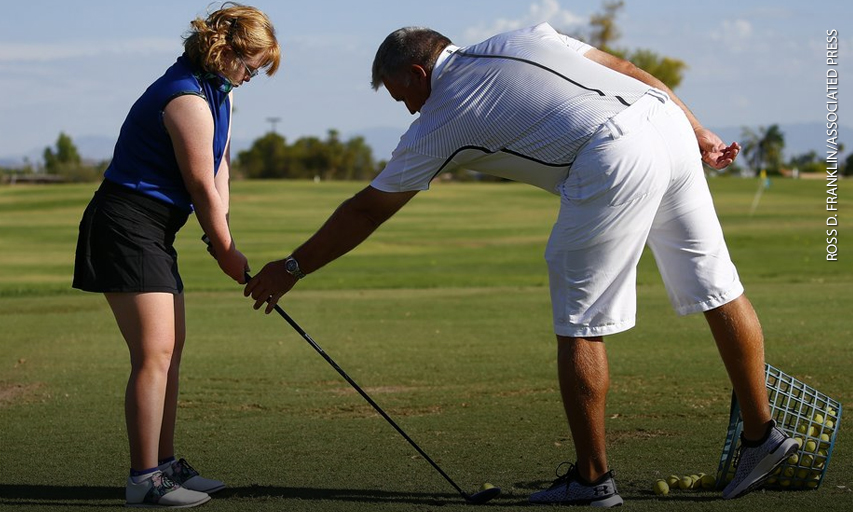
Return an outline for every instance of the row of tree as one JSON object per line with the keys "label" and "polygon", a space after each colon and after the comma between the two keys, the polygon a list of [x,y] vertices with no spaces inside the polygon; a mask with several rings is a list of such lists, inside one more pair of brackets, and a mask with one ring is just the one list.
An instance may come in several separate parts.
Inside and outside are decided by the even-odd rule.
{"label": "row of tree", "polygon": [[[255,140],[250,148],[240,152],[232,164],[232,173],[235,178],[266,179],[371,180],[384,166],[386,161],[376,161],[370,147],[360,135],[343,141],[336,130],[329,130],[325,139],[313,136],[303,137],[290,144],[279,134],[271,132]],[[784,160],[785,134],[777,124],[764,128],[743,128],[741,139],[742,151],[740,157],[726,172],[733,174],[756,174],[762,170],[771,175],[787,174],[795,170],[800,173],[825,173],[827,163],[813,150]],[[41,174],[66,182],[95,181],[100,179],[110,161],[88,162],[82,159],[70,136],[61,132],[54,147],[46,147],[43,153],[44,165]],[[853,176],[853,152],[839,163],[840,175]],[[468,174],[458,174],[455,179],[472,179]],[[23,169],[31,174],[35,169]],[[842,143],[839,153],[845,149]]]}
{"label": "row of tree", "polygon": [[[301,137],[289,146],[283,137],[271,131],[255,141],[248,150],[240,151],[236,159],[232,160],[232,173],[236,178],[263,179],[370,180],[384,167],[384,161],[378,162],[374,160],[372,150],[361,135],[342,141],[337,130],[329,130],[325,139],[313,136]],[[82,158],[71,137],[63,132],[59,134],[55,146],[44,148],[43,155],[43,167],[28,165],[23,169],[11,170],[0,169],[5,174],[55,178],[49,181],[79,182],[100,180],[110,161],[89,162]]]}
{"label": "row of tree", "polygon": [[300,138],[289,146],[284,138],[273,131],[254,141],[250,149],[240,152],[234,168],[237,174],[250,179],[276,179],[280,178],[299,179],[344,180],[367,180],[373,178],[385,164],[378,166],[373,157],[372,150],[360,135],[345,141],[341,140],[337,130],[329,130],[325,140],[312,136]]}

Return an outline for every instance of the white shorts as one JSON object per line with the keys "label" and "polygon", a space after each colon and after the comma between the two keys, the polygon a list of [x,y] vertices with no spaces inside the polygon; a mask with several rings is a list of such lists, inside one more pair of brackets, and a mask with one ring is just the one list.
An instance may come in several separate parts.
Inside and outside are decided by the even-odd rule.
{"label": "white shorts", "polygon": [[561,208],[546,249],[555,333],[566,337],[592,337],[612,334],[630,329],[636,322],[636,268],[646,243],[651,248],[673,307],[680,314],[711,310],[737,298],[743,291],[736,269],[730,258],[705,178],[695,135],[684,113],[663,93],[652,91],[603,125],[578,155],[565,182],[561,186]]}

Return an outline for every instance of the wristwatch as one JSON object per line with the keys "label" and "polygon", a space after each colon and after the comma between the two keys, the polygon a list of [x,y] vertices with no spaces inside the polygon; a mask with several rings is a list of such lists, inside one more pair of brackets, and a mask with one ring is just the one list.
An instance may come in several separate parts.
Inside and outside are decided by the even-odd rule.
{"label": "wristwatch", "polygon": [[302,272],[297,261],[294,257],[290,256],[285,259],[285,270],[291,275],[298,279],[306,278],[306,273]]}

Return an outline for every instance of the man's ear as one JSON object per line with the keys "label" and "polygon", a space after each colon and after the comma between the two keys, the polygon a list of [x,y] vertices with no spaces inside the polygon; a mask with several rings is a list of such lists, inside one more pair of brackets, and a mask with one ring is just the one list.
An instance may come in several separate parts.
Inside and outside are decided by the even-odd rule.
{"label": "man's ear", "polygon": [[427,78],[428,78],[429,74],[423,66],[416,64],[411,64],[409,70],[409,75],[411,79],[415,82],[420,82]]}

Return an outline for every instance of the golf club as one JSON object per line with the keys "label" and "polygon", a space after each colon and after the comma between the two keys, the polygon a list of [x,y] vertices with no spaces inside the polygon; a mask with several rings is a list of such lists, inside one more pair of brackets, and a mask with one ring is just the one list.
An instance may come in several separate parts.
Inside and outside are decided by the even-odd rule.
{"label": "golf club", "polygon": [[[319,354],[394,428],[424,459],[428,461],[439,474],[456,489],[459,494],[468,502],[474,504],[483,504],[499,495],[501,491],[499,487],[495,487],[488,484],[484,484],[481,491],[471,494],[465,493],[440,467],[427,453],[423,451],[382,408],[319,346],[308,333],[299,326],[277,303],[274,308],[279,315],[286,320],[289,325]],[[210,240],[205,234],[202,239],[210,248]],[[249,274],[245,272],[245,278],[247,282],[252,278]]]}

